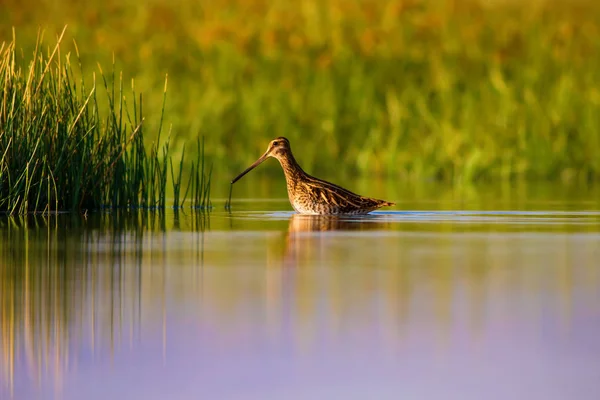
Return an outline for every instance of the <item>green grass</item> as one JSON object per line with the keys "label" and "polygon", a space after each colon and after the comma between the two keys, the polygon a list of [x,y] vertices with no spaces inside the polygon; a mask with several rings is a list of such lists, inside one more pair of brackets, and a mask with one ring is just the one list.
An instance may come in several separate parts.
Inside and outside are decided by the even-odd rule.
{"label": "green grass", "polygon": [[[297,157],[306,170],[333,179],[356,174],[385,175],[404,180],[436,179],[454,181],[532,179],[597,181],[600,173],[600,5],[593,0],[532,2],[459,0],[307,0],[300,2],[256,0],[233,0],[226,2],[153,0],[141,10],[137,1],[91,1],[82,4],[65,1],[20,3],[1,17],[0,32],[13,25],[23,28],[24,42],[41,25],[51,31],[68,23],[70,32],[82,45],[82,59],[111,59],[113,52],[123,68],[145,87],[158,88],[163,84],[158,78],[168,71],[173,95],[165,109],[174,125],[171,154],[182,155],[183,144],[199,132],[206,136],[206,153],[215,163],[215,172],[225,183],[262,153],[271,138],[282,135],[289,137]],[[147,100],[148,126],[155,126],[162,104],[159,98]]]}
{"label": "green grass", "polygon": [[[173,169],[173,158],[169,151],[170,137],[163,142],[161,138],[167,84],[165,80],[158,130],[151,145],[146,146],[142,94],[137,95],[132,81],[130,93],[126,93],[122,76],[115,77],[114,67],[109,76],[94,73],[91,85],[86,85],[83,79],[76,80],[71,61],[72,56],[77,56],[81,68],[78,53],[64,55],[61,51],[62,34],[56,45],[45,52],[40,39],[30,61],[20,56],[15,40],[3,43],[0,49],[0,198],[0,212],[19,213],[129,207],[151,209],[164,209],[167,205],[169,175],[174,189],[173,207],[179,208],[185,204],[187,192],[181,197],[184,164],[182,154],[177,175]],[[207,209],[210,205],[210,173],[204,170],[204,152],[200,151],[196,165],[202,165],[202,169],[193,168],[189,182],[202,182],[202,186],[194,189],[191,205],[196,208]],[[132,98],[130,106],[126,102],[126,97]]]}

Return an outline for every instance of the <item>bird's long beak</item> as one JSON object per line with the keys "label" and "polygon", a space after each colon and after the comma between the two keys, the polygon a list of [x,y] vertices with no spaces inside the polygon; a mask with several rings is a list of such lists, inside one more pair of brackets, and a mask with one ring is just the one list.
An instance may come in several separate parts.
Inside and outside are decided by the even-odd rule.
{"label": "bird's long beak", "polygon": [[231,184],[234,184],[236,182],[249,172],[267,159],[269,155],[269,151],[267,150],[261,157],[250,166],[231,181]]}

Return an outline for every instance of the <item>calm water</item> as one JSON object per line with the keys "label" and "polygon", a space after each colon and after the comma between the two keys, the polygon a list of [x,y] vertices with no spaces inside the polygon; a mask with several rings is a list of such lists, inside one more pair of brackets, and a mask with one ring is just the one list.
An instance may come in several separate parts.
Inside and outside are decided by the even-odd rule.
{"label": "calm water", "polygon": [[231,215],[223,210],[222,201],[215,201],[215,211],[207,216],[190,212],[141,215],[90,214],[87,219],[69,215],[10,219],[0,216],[0,399],[411,399],[597,399],[600,388],[600,211],[598,190],[555,187],[487,189],[390,189],[390,184],[357,184],[364,193],[401,200],[396,208],[360,218],[301,217],[292,213],[277,183],[276,199],[268,199],[271,183],[238,187]]}

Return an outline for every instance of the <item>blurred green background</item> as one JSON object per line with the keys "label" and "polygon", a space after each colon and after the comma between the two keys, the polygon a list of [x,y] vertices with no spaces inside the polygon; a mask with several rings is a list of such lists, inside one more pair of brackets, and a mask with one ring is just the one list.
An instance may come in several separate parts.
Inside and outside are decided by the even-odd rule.
{"label": "blurred green background", "polygon": [[289,137],[297,159],[307,172],[332,180],[366,174],[404,180],[488,181],[502,179],[543,179],[581,182],[599,179],[600,171],[600,6],[596,1],[370,0],[218,0],[90,0],[0,0],[0,41],[12,41],[13,30],[27,62],[40,29],[44,31],[44,44],[51,48],[65,24],[69,26],[60,51],[73,53],[73,40],[77,41],[86,81],[101,64],[105,73],[113,64],[127,82],[135,78],[136,91],[143,92],[147,125],[159,124],[165,75],[169,74],[165,122],[172,125],[173,152],[195,151],[195,137],[205,135],[207,157],[214,162],[216,179],[229,179],[264,152],[270,139],[281,135]]}

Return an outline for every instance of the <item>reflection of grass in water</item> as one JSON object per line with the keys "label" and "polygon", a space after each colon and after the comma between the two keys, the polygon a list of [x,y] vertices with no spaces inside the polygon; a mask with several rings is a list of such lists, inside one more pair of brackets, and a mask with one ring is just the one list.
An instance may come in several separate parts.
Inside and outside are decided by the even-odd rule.
{"label": "reflection of grass in water", "polygon": [[[272,137],[282,134],[291,138],[303,165],[311,172],[351,170],[411,177],[435,177],[463,180],[496,177],[596,178],[600,169],[599,119],[600,93],[595,82],[600,81],[600,8],[595,1],[539,1],[534,4],[499,1],[496,5],[474,0],[354,0],[308,0],[300,2],[235,0],[226,2],[156,0],[140,11],[139,2],[54,2],[46,9],[38,3],[14,8],[4,26],[19,25],[28,26],[69,23],[79,42],[108,58],[112,52],[145,84],[160,86],[155,77],[169,70],[178,97],[169,104],[179,136],[200,128],[211,134],[206,145],[211,155],[235,171],[247,165]],[[160,110],[159,102],[150,100],[149,109]]]}
{"label": "reflection of grass in water", "polygon": [[68,258],[72,264],[80,264],[83,260],[77,258],[81,253],[80,242],[66,239],[60,251],[46,246],[56,241],[57,233],[54,229],[44,229],[51,221],[33,217],[31,218],[7,219],[3,221],[0,238],[2,245],[0,252],[1,263],[0,274],[0,330],[3,340],[3,369],[10,379],[5,381],[11,386],[15,375],[15,365],[26,365],[31,374],[31,380],[37,384],[49,378],[55,379],[55,384],[60,385],[61,375],[68,367],[70,340],[77,342],[80,338],[69,327],[70,322],[78,312],[78,318],[84,314],[74,306],[71,299],[81,294],[81,283],[85,282],[86,272],[85,268],[60,268]]}
{"label": "reflection of grass in water", "polygon": [[[23,213],[30,211],[47,211],[128,207],[165,208],[166,202],[169,167],[175,197],[173,206],[178,207],[185,201],[187,189],[180,202],[183,185],[183,155],[179,164],[179,172],[175,174],[169,147],[170,138],[160,147],[160,135],[166,95],[166,81],[157,139],[148,151],[144,143],[144,124],[142,95],[138,99],[133,84],[131,94],[133,105],[131,110],[126,104],[122,77],[115,80],[114,68],[109,79],[100,71],[108,102],[108,113],[104,117],[98,104],[95,77],[91,88],[87,88],[83,80],[76,83],[69,56],[62,58],[60,44],[62,34],[56,46],[45,56],[40,40],[27,69],[22,69],[23,60],[19,57],[15,41],[4,43],[0,56],[0,95],[3,100],[0,109],[0,212]],[[198,151],[197,168],[193,168],[190,182],[197,182],[192,194],[192,205],[197,208],[207,208],[209,204],[210,171],[204,171],[204,149]]]}
{"label": "reflection of grass in water", "polygon": [[[15,377],[18,382],[29,381],[28,386],[52,384],[59,390],[65,373],[75,368],[79,351],[90,351],[96,358],[112,356],[112,352],[128,342],[132,343],[139,333],[141,321],[148,316],[156,318],[156,300],[165,302],[164,279],[159,270],[143,275],[143,268],[161,264],[161,249],[156,250],[146,241],[167,230],[165,213],[125,212],[93,213],[86,220],[77,215],[64,214],[47,216],[33,215],[0,218],[0,373],[0,397],[4,390],[11,390]],[[207,224],[207,213],[197,212],[191,216],[192,231],[202,234]],[[203,247],[199,245],[196,249],[199,267],[202,262]],[[159,259],[158,263],[149,262],[148,257]]]}

